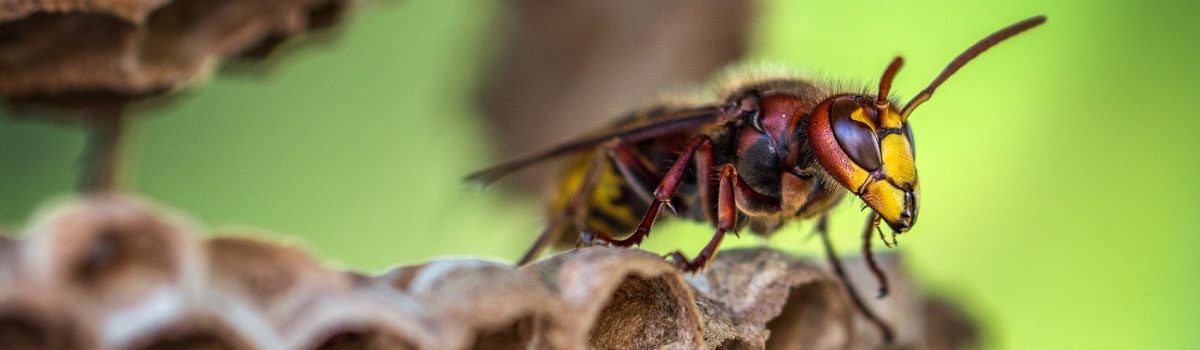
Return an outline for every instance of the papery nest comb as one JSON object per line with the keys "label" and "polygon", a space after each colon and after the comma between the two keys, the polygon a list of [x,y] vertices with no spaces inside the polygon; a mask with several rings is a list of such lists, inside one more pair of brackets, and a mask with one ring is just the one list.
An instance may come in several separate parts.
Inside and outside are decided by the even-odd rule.
{"label": "papery nest comb", "polygon": [[[519,269],[503,262],[473,259],[437,260],[396,268],[375,276],[325,267],[301,248],[288,244],[231,236],[201,239],[199,226],[176,214],[167,214],[134,198],[105,193],[57,205],[23,230],[21,240],[0,240],[0,348],[111,349],[214,348],[231,349],[654,349],[879,348],[882,340],[855,310],[839,280],[820,265],[768,249],[727,250],[701,275],[684,275],[657,255],[635,249],[592,247],[563,253]],[[889,271],[898,281],[892,296],[871,303],[898,330],[896,348],[950,349],[974,346],[977,336],[972,322],[949,303],[923,296],[901,270]],[[862,264],[851,262],[849,271],[863,282],[870,280]],[[893,254],[885,266],[903,265]]]}

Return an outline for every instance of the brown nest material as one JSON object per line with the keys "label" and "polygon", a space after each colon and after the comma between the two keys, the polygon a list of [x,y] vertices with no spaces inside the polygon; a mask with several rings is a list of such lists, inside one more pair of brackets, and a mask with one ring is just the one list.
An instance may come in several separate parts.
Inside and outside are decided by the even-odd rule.
{"label": "brown nest material", "polygon": [[128,122],[126,110],[131,103],[202,83],[220,63],[231,58],[263,58],[287,38],[334,24],[354,0],[0,0],[0,99],[15,107],[50,107],[61,113],[11,113],[81,122],[90,131],[80,189],[88,191],[108,191],[118,186],[121,177],[123,129]]}
{"label": "brown nest material", "polygon": [[328,26],[335,22],[352,0],[0,0],[0,96],[14,104],[46,104],[91,112],[86,114],[111,114],[133,100],[194,85],[204,80],[219,63],[233,57],[262,57],[283,40],[315,28]]}
{"label": "brown nest material", "polygon": [[[725,250],[703,274],[683,275],[658,256],[641,250],[594,247],[563,253],[519,269],[502,262],[474,259],[435,260],[370,276],[325,267],[303,250],[292,245],[235,237],[202,239],[196,225],[125,196],[106,194],[60,204],[23,230],[23,239],[0,241],[0,348],[56,348],[153,349],[168,348],[285,349],[783,349],[881,348],[879,337],[855,310],[838,280],[820,265],[766,249]],[[884,259],[895,281],[893,294],[872,304],[897,329],[897,348],[948,349],[974,345],[975,333],[972,323],[948,302],[927,299],[909,282],[896,255]],[[851,271],[866,279],[862,264],[850,263]]]}

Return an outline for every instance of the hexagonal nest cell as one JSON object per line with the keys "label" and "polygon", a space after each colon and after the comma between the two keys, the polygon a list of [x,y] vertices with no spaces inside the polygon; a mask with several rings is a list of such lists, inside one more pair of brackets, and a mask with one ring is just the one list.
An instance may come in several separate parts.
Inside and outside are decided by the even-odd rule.
{"label": "hexagonal nest cell", "polygon": [[[684,274],[655,254],[635,249],[590,247],[562,253],[523,267],[476,259],[437,260],[398,268],[376,276],[327,268],[303,249],[287,244],[240,237],[201,238],[198,226],[136,198],[115,194],[96,194],[53,206],[22,231],[23,238],[0,242],[0,347],[142,349],[193,348],[252,349],[633,349],[894,348],[953,349],[973,346],[978,335],[974,323],[951,303],[923,296],[905,275],[898,256],[884,256],[894,293],[868,303],[896,329],[897,341],[888,347],[854,307],[839,280],[821,265],[766,248],[726,250],[702,274]],[[870,278],[861,262],[847,261],[853,279],[867,286]]]}

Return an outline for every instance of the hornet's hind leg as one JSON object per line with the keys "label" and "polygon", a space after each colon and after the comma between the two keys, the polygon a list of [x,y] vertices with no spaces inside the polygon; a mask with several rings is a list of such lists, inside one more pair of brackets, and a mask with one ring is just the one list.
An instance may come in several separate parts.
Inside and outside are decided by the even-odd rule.
{"label": "hornet's hind leg", "polygon": [[560,212],[552,215],[546,227],[539,235],[533,244],[517,263],[518,266],[528,264],[537,258],[546,247],[558,240],[564,229],[568,219],[574,218],[585,215],[596,186],[604,169],[602,164],[605,160],[605,149],[598,149],[596,153],[586,167],[581,184]]}
{"label": "hornet's hind leg", "polygon": [[581,236],[582,243],[597,240],[608,242],[615,241],[607,233],[595,231],[586,225],[592,200],[605,169],[605,162],[611,161],[627,186],[648,204],[652,201],[653,184],[658,183],[662,177],[653,167],[645,162],[640,154],[620,139],[613,139],[598,149],[586,166],[581,183],[561,211],[553,215],[546,227],[517,264],[523,265],[534,260],[544,249],[558,240],[568,222],[572,222]]}
{"label": "hornet's hind leg", "polygon": [[[664,204],[669,205],[684,177],[686,169],[691,162],[693,155],[698,153],[697,151],[702,148],[710,150],[700,158],[707,157],[711,160],[711,148],[705,146],[712,144],[707,136],[700,135],[690,141],[687,147],[672,165],[665,176],[663,176],[657,187],[652,193],[654,198],[643,218],[632,235],[624,239],[615,239],[603,233],[597,233],[594,238],[616,246],[626,247],[638,245],[649,235],[651,227],[656,219],[661,208]],[[709,171],[697,174],[707,178]]]}

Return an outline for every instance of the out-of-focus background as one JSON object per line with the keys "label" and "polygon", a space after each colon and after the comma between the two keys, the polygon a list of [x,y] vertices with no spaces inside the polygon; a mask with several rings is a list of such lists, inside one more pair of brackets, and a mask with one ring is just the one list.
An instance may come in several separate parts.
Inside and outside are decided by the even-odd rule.
{"label": "out-of-focus background", "polygon": [[[1192,105],[1200,72],[1193,17],[1200,6],[1192,3],[1059,2],[945,3],[838,2],[832,3],[761,2],[751,15],[746,61],[776,62],[871,85],[892,56],[903,53],[907,60],[893,90],[905,98],[920,90],[955,54],[988,33],[1030,15],[1047,14],[1050,22],[979,57],[946,84],[913,118],[923,193],[921,223],[900,242],[917,278],[933,292],[952,296],[981,321],[987,348],[1196,348],[1200,309],[1192,297],[1200,282],[1200,235],[1191,234],[1200,224],[1200,157],[1200,119]],[[540,197],[498,187],[485,188],[460,182],[463,174],[512,155],[499,151],[477,95],[501,56],[496,28],[508,21],[500,2],[406,1],[357,12],[336,41],[295,51],[267,72],[249,75],[218,74],[212,82],[160,108],[146,109],[133,125],[129,188],[194,216],[207,226],[301,240],[328,260],[368,271],[445,255],[475,255],[515,259],[542,227]],[[69,194],[75,185],[84,133],[77,129],[28,118],[0,118],[0,226],[17,230],[43,202]],[[664,253],[677,248],[696,252],[711,232],[704,225],[670,222],[657,232],[644,248]],[[768,242],[750,236],[728,241],[727,247],[766,244],[807,255],[819,252],[806,224],[789,228]],[[849,255],[855,251],[862,217],[848,204],[834,213],[834,239]],[[544,135],[545,144],[570,136],[556,133]]]}

